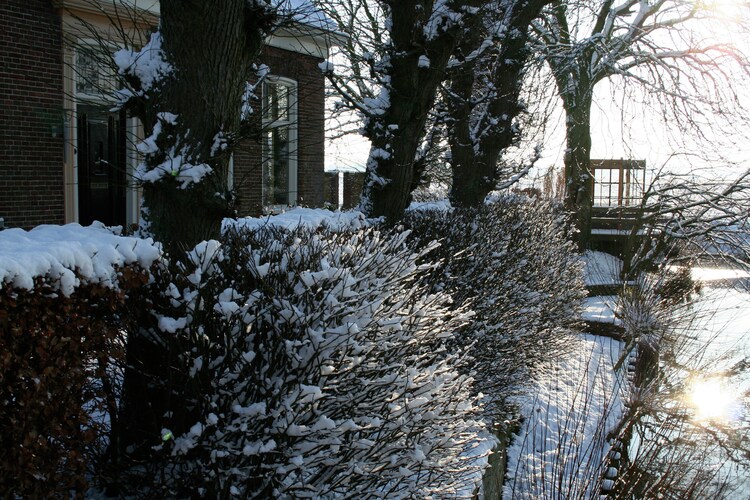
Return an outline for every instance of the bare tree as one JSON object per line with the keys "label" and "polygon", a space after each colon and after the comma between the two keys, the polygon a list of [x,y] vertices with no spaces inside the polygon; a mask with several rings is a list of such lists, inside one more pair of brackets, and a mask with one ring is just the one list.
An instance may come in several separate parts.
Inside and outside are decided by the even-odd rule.
{"label": "bare tree", "polygon": [[382,4],[374,0],[343,0],[327,1],[315,0],[315,5],[337,24],[339,31],[347,35],[339,46],[333,48],[331,59],[342,61],[341,65],[325,71],[330,84],[326,97],[333,103],[330,110],[334,129],[328,130],[330,138],[337,138],[350,134],[358,134],[361,127],[361,118],[358,114],[359,109],[356,104],[376,97],[378,83],[371,63],[382,58],[388,37],[385,25],[385,13]]}
{"label": "bare tree", "polygon": [[564,109],[567,145],[565,155],[566,207],[574,213],[579,231],[579,246],[587,247],[590,237],[593,181],[589,163],[591,150],[591,113],[595,86],[602,81],[614,77],[626,79],[641,86],[646,93],[655,93],[661,96],[660,101],[671,108],[670,113],[679,115],[683,124],[695,123],[696,103],[705,104],[712,100],[714,105],[726,94],[725,65],[731,62],[747,68],[747,58],[737,47],[730,44],[706,42],[697,29],[714,15],[696,3],[683,0],[662,0],[651,2],[602,0],[595,2],[555,1],[535,29],[537,48],[548,64]]}
{"label": "bare tree", "polygon": [[634,278],[660,261],[667,255],[671,255],[670,262],[677,264],[687,264],[706,259],[718,261],[731,266],[750,267],[750,248],[748,244],[747,214],[750,210],[750,169],[731,179],[706,178],[697,171],[676,174],[664,168],[655,175],[642,200],[637,221],[628,237],[623,273],[626,278]]}
{"label": "bare tree", "polygon": [[[444,119],[448,126],[447,138],[450,145],[450,156],[453,174],[450,198],[454,206],[476,206],[482,203],[489,192],[494,189],[502,173],[498,167],[498,161],[503,152],[516,141],[519,131],[516,119],[525,108],[520,99],[525,69],[532,53],[527,43],[532,22],[550,0],[488,2],[484,7],[482,24],[471,27],[458,45],[453,65],[449,70],[450,79],[446,90],[447,114]],[[503,172],[506,176],[515,172]]]}
{"label": "bare tree", "polygon": [[[447,3],[436,2],[432,18],[410,16],[407,8],[400,4],[393,12],[386,2],[342,0],[323,7],[350,36],[342,51],[348,65],[346,70],[328,75],[336,94],[343,97],[335,110],[339,112],[357,110],[366,117],[366,136],[372,139],[384,129],[391,138],[380,138],[375,141],[406,141],[410,144],[404,151],[397,179],[379,174],[371,178],[367,191],[379,199],[381,191],[413,190],[429,174],[430,179],[439,178],[453,184],[452,198],[455,204],[469,206],[480,204],[503,173],[496,171],[500,153],[513,144],[518,135],[517,117],[525,108],[520,99],[524,70],[530,53],[527,43],[531,21],[550,0],[521,1],[509,0],[456,4],[449,8]],[[391,15],[414,24],[413,32],[432,30],[446,19],[455,19],[441,41],[432,35],[416,42],[405,37],[407,29],[402,26],[400,35],[392,31],[397,26],[389,21]],[[387,124],[380,119],[385,101],[376,92],[384,81],[390,107],[395,92],[409,96],[397,106],[408,106],[399,111],[391,110]],[[373,145],[370,168],[387,163],[382,153],[389,149]],[[392,54],[409,53],[412,58],[398,70],[391,64]],[[405,127],[391,122],[398,116],[399,121],[416,115],[403,139],[396,131]],[[446,155],[454,171],[445,178],[444,169],[438,168]],[[401,201],[395,204],[388,201],[396,217]],[[434,90],[436,85],[445,91],[436,96]],[[427,12],[427,4],[418,7],[419,12]],[[352,129],[346,121],[344,133]],[[441,55],[437,60],[433,54],[440,51]],[[404,162],[414,164],[403,169]],[[413,108],[419,101],[422,109]],[[388,187],[380,186],[387,179]]]}
{"label": "bare tree", "polygon": [[[480,0],[458,1],[409,0],[405,1],[380,0],[376,2],[341,2],[341,10],[348,21],[340,24],[352,28],[364,19],[370,34],[362,44],[350,43],[348,59],[353,62],[353,75],[350,81],[339,78],[330,79],[350,108],[362,113],[365,120],[363,133],[372,142],[367,166],[368,175],[363,194],[363,208],[368,214],[398,220],[408,205],[411,191],[419,180],[424,163],[416,161],[438,90],[445,77],[445,72],[457,43],[466,27],[479,19]],[[362,19],[357,16],[358,12],[364,13]]]}

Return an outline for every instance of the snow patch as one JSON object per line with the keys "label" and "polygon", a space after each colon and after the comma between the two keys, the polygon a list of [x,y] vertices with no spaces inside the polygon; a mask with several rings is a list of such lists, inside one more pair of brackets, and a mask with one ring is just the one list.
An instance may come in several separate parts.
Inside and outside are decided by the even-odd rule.
{"label": "snow patch", "polygon": [[607,439],[608,433],[614,430],[623,414],[627,388],[625,370],[615,371],[614,367],[622,355],[624,344],[612,339],[590,335],[575,337],[570,350],[566,355],[550,361],[548,376],[537,382],[537,386],[519,401],[524,419],[519,434],[508,449],[508,478],[503,490],[503,498],[598,498],[600,481],[608,471],[606,457],[612,448]]}
{"label": "snow patch", "polygon": [[617,318],[615,313],[617,301],[617,296],[594,296],[584,299],[582,315],[582,319],[589,322],[593,322],[613,324],[618,326],[622,324],[621,320]]}
{"label": "snow patch", "polygon": [[67,297],[82,283],[95,283],[110,287],[117,287],[118,268],[135,263],[147,270],[161,255],[161,249],[152,240],[121,236],[115,233],[120,228],[107,228],[103,224],[96,222],[87,228],[75,223],[62,226],[50,225],[39,226],[29,231],[17,228],[0,231],[0,285],[29,290],[34,289],[34,278],[44,278]]}
{"label": "snow patch", "polygon": [[595,251],[586,251],[583,255],[583,259],[585,263],[584,274],[585,282],[587,286],[607,285],[615,285],[621,283],[620,275],[622,268],[622,262],[619,258],[603,252]]}
{"label": "snow patch", "polygon": [[335,230],[358,229],[371,225],[374,221],[366,218],[364,214],[356,210],[342,212],[338,211],[334,212],[324,209],[319,209],[296,207],[280,214],[261,217],[250,217],[238,219],[225,219],[222,226],[223,232],[230,229],[243,230],[255,230],[265,227],[274,226],[291,230],[300,227],[314,229],[325,227]]}

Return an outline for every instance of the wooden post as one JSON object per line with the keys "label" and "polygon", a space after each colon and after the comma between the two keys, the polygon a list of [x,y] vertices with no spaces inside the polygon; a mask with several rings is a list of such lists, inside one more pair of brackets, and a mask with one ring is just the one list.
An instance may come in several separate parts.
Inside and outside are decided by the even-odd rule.
{"label": "wooden post", "polygon": [[623,198],[624,178],[623,173],[624,175],[624,161],[621,157],[619,165],[618,194],[618,208],[623,208]]}

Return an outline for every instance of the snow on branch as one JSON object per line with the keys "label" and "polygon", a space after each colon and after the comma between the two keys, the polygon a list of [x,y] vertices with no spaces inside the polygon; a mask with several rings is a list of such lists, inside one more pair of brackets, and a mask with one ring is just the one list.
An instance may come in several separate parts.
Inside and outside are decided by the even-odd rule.
{"label": "snow on branch", "polygon": [[119,101],[118,108],[122,108],[129,99],[138,96],[142,96],[156,86],[160,80],[172,74],[173,68],[167,59],[162,47],[161,33],[157,31],[151,35],[149,42],[138,52],[131,49],[120,49],[114,53],[113,58],[119,72],[132,87],[116,91],[116,95]]}

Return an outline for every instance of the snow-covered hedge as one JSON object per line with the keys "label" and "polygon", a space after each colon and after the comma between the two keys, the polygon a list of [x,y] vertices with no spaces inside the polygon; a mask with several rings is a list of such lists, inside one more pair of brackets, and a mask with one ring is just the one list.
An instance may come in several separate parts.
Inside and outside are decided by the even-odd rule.
{"label": "snow-covered hedge", "polygon": [[[554,203],[518,196],[500,197],[479,209],[444,211],[423,210],[411,212],[405,223],[422,243],[433,240],[441,241],[436,254],[443,261],[431,278],[436,289],[450,292],[456,304],[471,308],[475,314],[472,321],[464,325],[453,344],[457,349],[468,348],[473,360],[471,364],[478,388],[491,398],[490,412],[503,411],[503,402],[526,378],[545,365],[543,360],[564,350],[571,330],[580,316],[580,300],[585,296],[582,263],[568,236],[569,228],[563,213]],[[503,421],[506,416],[502,412],[497,419]]]}
{"label": "snow-covered hedge", "polygon": [[75,223],[62,226],[48,225],[39,226],[29,231],[17,228],[0,231],[0,288],[32,290],[38,280],[69,297],[80,284],[100,284],[107,288],[118,287],[118,275],[124,267],[129,266],[147,270],[161,255],[160,248],[150,240],[121,236],[99,223],[85,227]]}
{"label": "snow-covered hedge", "polygon": [[431,269],[425,258],[433,246],[416,248],[407,244],[408,233],[298,227],[294,229],[267,225],[238,232],[227,230],[223,241],[202,242],[189,255],[189,263],[179,272],[164,271],[156,276],[164,292],[150,337],[160,339],[157,349],[173,343],[182,347],[173,370],[181,370],[196,399],[188,408],[172,407],[161,419],[162,434],[152,436],[152,444],[160,444],[161,460],[152,487],[173,495],[200,493],[209,498],[232,496],[240,498],[319,497],[384,498],[469,497],[478,485],[492,442],[478,418],[481,410],[471,388],[472,379],[454,368],[462,362],[462,352],[448,352],[445,347],[467,320],[465,309],[453,306],[449,294],[431,291],[420,277]]}
{"label": "snow-covered hedge", "polygon": [[11,229],[0,231],[0,392],[0,449],[5,450],[0,463],[0,496],[34,498],[68,497],[85,492],[91,458],[90,447],[106,431],[94,422],[83,405],[87,401],[90,406],[107,402],[103,380],[109,370],[109,363],[122,352],[121,322],[125,314],[127,293],[142,287],[148,280],[148,269],[160,256],[160,250],[149,241],[120,236],[101,226],[83,227],[71,224],[64,226],[40,226],[30,231]]}

